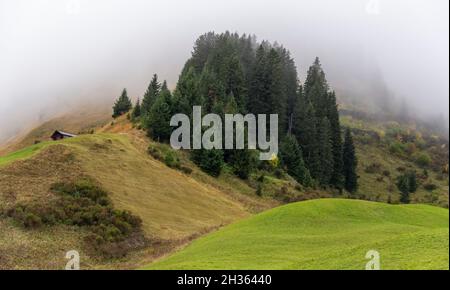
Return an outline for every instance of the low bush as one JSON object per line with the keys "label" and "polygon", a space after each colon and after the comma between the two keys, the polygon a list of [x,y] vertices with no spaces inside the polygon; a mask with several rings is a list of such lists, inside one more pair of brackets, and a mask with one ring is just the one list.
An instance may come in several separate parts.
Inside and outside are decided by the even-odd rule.
{"label": "low bush", "polygon": [[389,147],[389,151],[393,154],[400,156],[402,156],[404,155],[407,148],[403,143],[396,141],[392,143],[391,143]]}
{"label": "low bush", "polygon": [[159,161],[162,161],[163,159],[163,155],[161,153],[157,148],[153,147],[150,146],[147,151],[149,155],[150,155],[154,158]]}
{"label": "low bush", "polygon": [[193,172],[193,169],[189,167],[184,166],[180,166],[179,170],[180,168],[180,172],[181,171],[186,174],[189,175]]}
{"label": "low bush", "polygon": [[[39,202],[20,203],[7,211],[7,215],[23,225],[25,228],[34,229],[44,226],[50,226],[58,224],[62,224],[87,228],[91,233],[90,241],[96,241],[91,245],[102,254],[106,254],[101,250],[104,244],[119,243],[125,241],[134,234],[142,234],[141,226],[142,222],[140,218],[127,211],[122,211],[114,209],[111,201],[108,197],[107,193],[98,186],[87,180],[81,180],[74,183],[59,183],[52,185],[51,190],[58,194],[57,198],[51,200],[45,203]],[[114,257],[110,251],[107,254],[108,257]],[[120,251],[116,256],[122,256],[124,252]],[[107,248],[114,248],[111,244]],[[91,236],[94,235],[95,239]]]}
{"label": "low bush", "polygon": [[388,170],[384,170],[382,173],[382,175],[386,177],[390,177],[391,176],[391,172]]}
{"label": "low bush", "polygon": [[376,174],[381,172],[382,170],[382,165],[379,163],[373,163],[371,164],[365,168],[365,172],[369,174]]}
{"label": "low bush", "polygon": [[424,189],[431,192],[432,191],[436,190],[438,187],[437,185],[430,183],[425,184],[423,185]]}
{"label": "low bush", "polygon": [[180,166],[180,161],[176,155],[175,153],[168,151],[170,152],[167,152],[164,158],[164,162],[167,166],[171,168],[175,168],[179,169],[181,165]]}
{"label": "low bush", "polygon": [[274,173],[275,177],[279,179],[283,179],[285,177],[285,173],[282,169],[278,168],[276,169],[275,169]]}
{"label": "low bush", "polygon": [[422,167],[426,167],[430,165],[432,162],[432,160],[430,156],[426,153],[421,153],[416,156],[415,157],[415,161],[418,165]]}

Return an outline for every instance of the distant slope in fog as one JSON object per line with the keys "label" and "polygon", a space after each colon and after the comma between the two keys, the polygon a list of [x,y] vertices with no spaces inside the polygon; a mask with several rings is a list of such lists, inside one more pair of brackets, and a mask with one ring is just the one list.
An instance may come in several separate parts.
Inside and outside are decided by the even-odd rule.
{"label": "distant slope in fog", "polygon": [[50,140],[50,135],[56,130],[61,130],[77,134],[81,132],[86,132],[92,129],[105,124],[112,119],[109,106],[102,105],[104,106],[83,106],[68,113],[64,113],[40,124],[35,125],[31,130],[19,133],[4,144],[0,144],[0,156],[19,150],[39,142]]}

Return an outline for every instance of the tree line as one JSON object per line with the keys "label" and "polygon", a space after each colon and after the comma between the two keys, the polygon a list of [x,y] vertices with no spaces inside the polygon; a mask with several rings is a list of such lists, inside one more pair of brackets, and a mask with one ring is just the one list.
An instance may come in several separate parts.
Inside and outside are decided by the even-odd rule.
{"label": "tree line", "polygon": [[[340,124],[335,92],[330,89],[318,57],[309,69],[304,84],[300,83],[295,63],[288,50],[282,46],[264,41],[259,44],[254,36],[229,33],[218,34],[210,32],[197,39],[190,59],[186,62],[173,93],[168,89],[166,82],[160,83],[155,73],[142,99],[133,106],[125,90],[114,105],[114,118],[131,110],[131,116],[134,120],[138,119],[151,137],[160,142],[168,142],[172,131],[169,123],[173,114],[182,113],[192,117],[192,106],[202,106],[202,114],[215,113],[221,116],[225,114],[278,114],[279,118],[280,152],[278,157],[281,165],[293,178],[306,187],[318,186],[356,192],[358,187],[358,178],[356,173],[357,159],[351,133],[348,129],[344,134]],[[250,150],[192,150],[192,159],[200,168],[214,176],[218,176],[225,164],[229,165],[237,176],[246,179],[256,168],[265,165],[255,159],[255,153]]]}

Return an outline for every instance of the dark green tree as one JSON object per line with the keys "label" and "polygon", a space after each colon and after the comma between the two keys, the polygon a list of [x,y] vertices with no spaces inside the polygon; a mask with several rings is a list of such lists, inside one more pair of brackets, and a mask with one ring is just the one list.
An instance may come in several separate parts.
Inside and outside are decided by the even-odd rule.
{"label": "dark green tree", "polygon": [[357,192],[358,186],[358,181],[357,168],[358,162],[353,141],[352,135],[350,129],[346,129],[343,151],[343,173],[345,180],[344,187],[348,192],[353,193]]}
{"label": "dark green tree", "polygon": [[145,116],[149,113],[160,92],[161,88],[161,84],[159,83],[157,74],[154,74],[152,79],[144,95],[141,106],[141,113],[144,117]]}
{"label": "dark green tree", "polygon": [[256,58],[255,63],[253,69],[249,95],[248,106],[249,111],[254,114],[260,114],[267,113],[271,111],[269,96],[268,97],[269,91],[267,85],[267,74],[266,69],[267,65],[266,52],[264,46],[260,45],[256,53]]}
{"label": "dark green tree", "polygon": [[301,147],[306,165],[310,172],[316,172],[319,170],[320,166],[317,154],[318,147],[317,146],[317,123],[313,106],[311,102],[307,100],[301,90],[299,91],[294,111],[292,130],[293,135],[296,136],[298,142]]}
{"label": "dark green tree", "polygon": [[204,104],[204,98],[201,94],[199,90],[199,83],[198,78],[193,67],[189,67],[184,70],[178,81],[176,90],[174,94],[174,108],[177,113],[183,113],[189,116],[192,116],[192,107],[195,106]]}
{"label": "dark green tree", "polygon": [[397,182],[397,186],[401,193],[400,196],[400,202],[405,204],[409,204],[410,202],[410,188],[409,179],[407,175],[402,175],[398,177]]}
{"label": "dark green tree", "polygon": [[308,187],[312,185],[311,182],[311,177],[309,171],[305,166],[301,149],[295,137],[287,135],[281,144],[280,149],[280,157],[282,164],[287,170],[288,174],[292,176],[295,179],[301,184]]}
{"label": "dark green tree", "polygon": [[309,68],[304,86],[304,91],[306,98],[312,102],[315,109],[316,116],[319,118],[326,117],[328,112],[328,92],[329,88],[328,84],[326,80],[325,74],[321,66],[319,58],[316,58],[312,66]]}
{"label": "dark green tree", "polygon": [[417,177],[417,175],[415,171],[410,171],[403,174],[397,178],[397,186],[401,193],[400,200],[401,202],[406,204],[410,203],[410,194],[416,192],[418,188]]}
{"label": "dark green tree", "polygon": [[115,118],[116,118],[126,113],[132,108],[132,104],[130,99],[127,94],[127,90],[125,89],[124,89],[120,97],[118,98],[113,107],[113,113],[112,117]]}
{"label": "dark green tree", "polygon": [[313,177],[318,180],[321,185],[325,186],[329,186],[333,174],[333,170],[334,166],[333,161],[332,142],[330,132],[330,123],[327,118],[323,117],[318,123],[317,128],[317,158],[319,167],[315,168],[318,171],[312,172]]}
{"label": "dark green tree", "polygon": [[197,165],[201,169],[210,175],[216,177],[218,177],[220,174],[224,165],[224,156],[222,150],[218,150],[212,149],[214,150],[199,149],[201,150],[192,150],[191,155],[192,159]]}
{"label": "dark green tree", "polygon": [[328,117],[330,124],[330,130],[332,147],[333,161],[333,172],[331,177],[330,184],[336,188],[341,190],[344,184],[343,169],[343,159],[342,136],[337,103],[335,93],[331,92],[329,95],[329,108]]}
{"label": "dark green tree", "polygon": [[[244,179],[248,179],[252,171],[256,168],[257,164],[257,159],[255,156],[255,150],[248,150],[247,130],[244,134],[245,134],[245,144],[244,149],[234,150],[225,150],[224,155],[225,161],[230,165],[234,172],[239,178]],[[227,97],[225,106],[223,108],[223,113],[228,114],[234,114],[238,113],[238,105],[232,93]],[[236,130],[234,127],[234,136],[236,136]]]}
{"label": "dark green tree", "polygon": [[415,171],[411,171],[409,174],[409,190],[411,193],[415,193],[417,190],[419,185],[418,184],[417,179],[417,175]]}
{"label": "dark green tree", "polygon": [[141,116],[141,108],[140,101],[139,99],[137,100],[132,112],[132,119],[135,120]]}
{"label": "dark green tree", "polygon": [[157,98],[155,102],[152,106],[148,115],[145,122],[149,135],[154,139],[158,141],[164,142],[169,140],[172,129],[170,125],[170,121],[172,117],[171,98],[171,94],[169,90],[165,89],[166,90],[161,91]]}

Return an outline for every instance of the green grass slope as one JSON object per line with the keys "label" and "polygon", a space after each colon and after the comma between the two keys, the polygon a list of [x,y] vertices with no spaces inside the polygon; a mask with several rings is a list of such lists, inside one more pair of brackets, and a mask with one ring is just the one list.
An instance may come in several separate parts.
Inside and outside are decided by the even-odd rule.
{"label": "green grass slope", "polygon": [[50,142],[44,142],[42,143],[36,144],[25,148],[15,152],[8,154],[4,156],[0,156],[0,166],[4,166],[18,160],[23,160],[31,157],[35,154],[37,153],[43,148],[50,144]]}
{"label": "green grass slope", "polygon": [[150,265],[146,269],[364,269],[367,262],[365,255],[370,250],[377,250],[381,254],[381,269],[449,269],[449,214],[447,209],[423,205],[392,205],[362,201],[333,199],[323,199],[287,205],[266,212],[229,226],[194,242],[185,249],[167,258]]}

